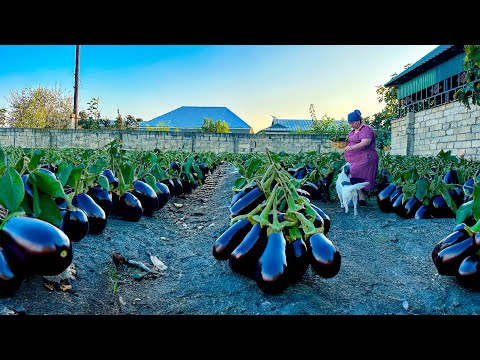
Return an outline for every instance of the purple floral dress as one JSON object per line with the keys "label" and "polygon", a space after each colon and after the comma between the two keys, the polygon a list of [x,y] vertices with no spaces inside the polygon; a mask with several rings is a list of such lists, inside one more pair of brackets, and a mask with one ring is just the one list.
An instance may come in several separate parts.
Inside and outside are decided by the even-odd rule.
{"label": "purple floral dress", "polygon": [[345,151],[345,160],[350,163],[351,179],[352,183],[363,182],[368,181],[370,184],[365,187],[364,190],[369,191],[374,189],[377,172],[378,168],[379,158],[376,148],[376,136],[372,128],[365,123],[357,134],[353,129],[348,136],[348,147],[359,143],[363,139],[372,139],[371,143],[365,149]]}

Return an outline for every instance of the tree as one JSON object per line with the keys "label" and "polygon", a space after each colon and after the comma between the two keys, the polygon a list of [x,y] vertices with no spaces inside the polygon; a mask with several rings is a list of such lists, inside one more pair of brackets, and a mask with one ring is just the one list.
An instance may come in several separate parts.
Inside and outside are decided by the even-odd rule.
{"label": "tree", "polygon": [[119,111],[119,109],[117,109],[117,116],[114,124],[114,128],[118,129],[122,129],[124,128],[124,124],[123,119]]}
{"label": "tree", "polygon": [[480,45],[464,45],[465,55],[463,67],[465,71],[465,76],[466,84],[456,91],[454,98],[456,99],[470,110],[470,105],[480,105],[480,82],[478,81],[480,78]]}
{"label": "tree", "polygon": [[202,132],[213,133],[228,133],[229,129],[228,124],[224,121],[218,120],[214,123],[212,119],[213,118],[208,118],[204,117],[203,120],[203,124],[200,130],[198,130]]}
{"label": "tree", "polygon": [[[86,111],[83,110],[79,112],[79,116],[78,127],[85,129],[93,129],[91,130],[99,129],[101,124],[101,111],[99,108],[99,97],[93,99],[86,104],[90,105]],[[109,122],[107,126],[103,123],[104,127],[109,127]]]}
{"label": "tree", "polygon": [[65,95],[65,91],[55,86],[52,89],[38,85],[38,87],[27,87],[19,91],[11,91],[8,99],[9,109],[7,120],[10,126],[21,128],[70,128],[70,118],[72,106],[72,96]]}
{"label": "tree", "polygon": [[138,129],[139,127],[139,123],[143,121],[143,119],[141,118],[135,118],[135,117],[131,115],[127,115],[124,122],[125,128],[130,129]]}
{"label": "tree", "polygon": [[8,124],[7,119],[7,112],[6,108],[0,108],[0,127],[3,127],[7,125]]}

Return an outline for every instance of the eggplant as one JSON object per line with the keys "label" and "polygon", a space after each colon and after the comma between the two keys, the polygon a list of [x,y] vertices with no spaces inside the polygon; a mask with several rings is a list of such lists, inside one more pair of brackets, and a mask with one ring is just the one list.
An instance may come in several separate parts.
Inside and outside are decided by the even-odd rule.
{"label": "eggplant", "polygon": [[133,183],[134,189],[130,191],[140,201],[142,205],[143,215],[150,216],[157,210],[159,205],[159,201],[156,193],[154,189],[150,185],[143,181],[139,180],[135,180]]}
{"label": "eggplant", "polygon": [[175,185],[172,179],[166,179],[159,181],[168,187],[170,195],[170,197],[177,195]]}
{"label": "eggplant", "polygon": [[258,186],[259,185],[255,182],[257,181],[252,181],[247,187],[242,190],[237,192],[233,195],[230,203],[230,207],[237,201],[242,197]]}
{"label": "eggplant", "polygon": [[297,282],[301,279],[308,269],[309,263],[307,247],[303,239],[295,239],[295,240],[288,242],[286,246],[287,271],[288,278],[290,283],[292,284]]}
{"label": "eggplant", "polygon": [[112,170],[108,169],[104,169],[104,170],[102,173],[107,179],[110,185],[111,185],[111,189],[115,189],[118,188],[119,182],[117,176],[116,178]]}
{"label": "eggplant", "polygon": [[193,189],[192,186],[185,173],[182,173],[180,177],[181,182],[184,194],[187,194],[191,193]]}
{"label": "eggplant", "polygon": [[479,265],[480,258],[480,254],[474,254],[468,256],[463,260],[459,266],[458,271],[456,277],[460,284],[467,287],[480,288],[480,263]]}
{"label": "eggplant", "polygon": [[113,203],[112,196],[112,192],[103,188],[99,185],[95,185],[87,191],[87,194],[102,208],[105,213],[106,216],[110,215],[112,211]]}
{"label": "eggplant", "polygon": [[417,211],[422,205],[422,202],[414,195],[405,203],[404,207],[405,211],[401,213],[403,213],[403,217],[408,219],[410,218],[414,218]]}
{"label": "eggplant", "polygon": [[309,262],[315,272],[323,278],[330,278],[335,276],[339,272],[341,263],[341,256],[339,251],[335,244],[322,233],[315,233],[307,238],[306,244],[307,246]]}
{"label": "eggplant", "polygon": [[95,202],[91,196],[85,193],[79,193],[73,197],[72,201],[72,205],[79,208],[84,211],[87,216],[89,225],[89,232],[93,234],[101,234],[105,228],[107,223],[107,218],[105,213],[103,209]]}
{"label": "eggplant", "polygon": [[308,175],[308,172],[307,168],[303,167],[295,171],[295,173],[293,175],[294,178],[298,180],[302,180],[304,178]]}
{"label": "eggplant", "polygon": [[179,174],[181,170],[180,166],[180,163],[177,161],[172,161],[169,166],[172,171],[177,171]]}
{"label": "eggplant", "polygon": [[230,256],[233,251],[242,241],[254,225],[247,219],[245,218],[238,221],[233,224],[218,237],[214,242],[212,252],[214,257],[218,260],[228,260]]}
{"label": "eggplant", "polygon": [[385,212],[389,212],[392,211],[390,199],[391,194],[397,189],[397,186],[393,183],[388,184],[383,190],[378,193],[377,198],[377,203],[381,211]]}
{"label": "eggplant", "polygon": [[455,213],[450,209],[442,195],[436,195],[430,199],[429,206],[432,217],[437,218],[455,218]]}
{"label": "eggplant", "polygon": [[313,199],[317,200],[321,198],[321,193],[318,187],[318,186],[311,182],[307,181],[301,186],[301,189],[306,191],[310,194],[310,198]]}
{"label": "eggplant", "polygon": [[16,275],[11,269],[6,256],[4,249],[0,247],[0,298],[12,297],[15,293],[20,287],[24,279],[24,277],[20,275]]}
{"label": "eggplant", "polygon": [[61,230],[55,226],[43,220],[31,217],[23,216],[17,216],[8,220],[0,231],[0,245],[4,250],[8,261],[14,273],[26,275],[33,274],[51,276],[59,275],[71,264],[73,255],[72,243],[66,234]]}
{"label": "eggplant", "polygon": [[116,193],[112,193],[112,204],[113,202],[112,212],[120,216],[123,220],[133,222],[138,222],[141,218],[143,214],[142,204],[138,198],[134,195],[129,192],[125,192],[120,198]]}
{"label": "eggplant", "polygon": [[257,268],[255,278],[257,285],[263,292],[271,294],[280,293],[288,287],[289,283],[287,272],[286,241],[283,232],[278,232],[272,231],[267,238],[267,243],[265,248],[257,263]]}
{"label": "eggplant", "polygon": [[457,208],[461,206],[464,202],[464,197],[465,195],[462,188],[456,187],[457,188],[449,189],[449,191],[448,191],[451,197],[455,204],[456,204]]}
{"label": "eggplant", "polygon": [[467,232],[463,231],[458,231],[456,230],[451,233],[438,242],[435,246],[432,251],[432,260],[435,262],[437,258],[440,251],[448,247],[467,239],[471,237]]}
{"label": "eggplant", "polygon": [[469,226],[471,225],[469,225],[464,222],[462,223],[460,223],[455,226],[452,230],[452,232],[459,231],[466,233],[467,233],[466,229],[467,225]]}
{"label": "eggplant", "polygon": [[177,196],[182,195],[184,192],[183,186],[181,180],[178,178],[174,178],[170,179],[172,180],[174,186],[175,192],[174,190],[174,195]]}
{"label": "eggplant", "polygon": [[203,162],[198,162],[197,164],[199,168],[202,172],[204,180],[205,180],[210,173],[211,172],[209,167]]}
{"label": "eggplant", "polygon": [[404,194],[402,193],[400,193],[396,198],[392,205],[392,208],[395,213],[401,217],[405,217],[406,211],[407,211],[403,202]]}
{"label": "eggplant", "polygon": [[458,175],[456,170],[451,169],[444,175],[443,180],[446,184],[458,184]]}
{"label": "eggplant", "polygon": [[467,256],[472,255],[480,248],[476,243],[474,237],[468,237],[467,239],[463,240],[445,248],[439,252],[437,257],[435,258],[434,263],[440,275],[454,276],[458,274],[459,267],[462,262]]}
{"label": "eggplant", "polygon": [[473,178],[468,178],[470,179],[466,180],[463,186],[464,197],[463,201],[466,202],[473,199],[473,190],[474,184],[475,182]]}
{"label": "eggplant", "polygon": [[232,270],[253,279],[255,277],[256,269],[258,261],[266,246],[267,240],[267,236],[266,227],[261,227],[260,223],[255,223],[237,247],[233,251],[230,255],[228,264]]}
{"label": "eggplant", "polygon": [[260,204],[266,199],[265,195],[262,190],[258,187],[256,187],[247,194],[242,197],[230,207],[230,217],[232,218],[236,216],[246,214],[248,213]]}
{"label": "eggplant", "polygon": [[58,167],[57,165],[53,164],[42,164],[44,165],[40,165],[39,170],[42,169],[48,170],[50,172],[55,173],[53,174],[57,173]]}
{"label": "eggplant", "polygon": [[158,209],[162,208],[168,201],[171,195],[170,196],[170,191],[167,185],[161,182],[156,182],[156,185],[158,190],[156,192],[159,203],[158,204]]}
{"label": "eggplant", "polygon": [[319,214],[323,221],[324,231],[322,232],[326,235],[329,231],[331,226],[331,220],[329,216],[320,208],[313,204],[311,204],[312,208]]}
{"label": "eggplant", "polygon": [[417,219],[432,219],[431,212],[430,214],[430,209],[428,205],[422,204],[419,209],[415,212],[414,218]]}
{"label": "eggplant", "polygon": [[62,220],[59,227],[69,238],[71,242],[78,242],[84,238],[87,234],[89,230],[89,221],[86,213],[80,208],[70,209],[65,208],[60,210]]}

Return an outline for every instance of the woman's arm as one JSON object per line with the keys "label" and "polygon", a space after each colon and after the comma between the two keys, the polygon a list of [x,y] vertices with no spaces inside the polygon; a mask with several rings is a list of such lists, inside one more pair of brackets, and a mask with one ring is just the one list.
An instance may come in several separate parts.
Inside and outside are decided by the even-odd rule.
{"label": "woman's arm", "polygon": [[365,148],[370,145],[370,144],[372,141],[372,139],[364,138],[358,143],[354,145],[346,146],[345,150],[347,151],[354,150],[360,150]]}

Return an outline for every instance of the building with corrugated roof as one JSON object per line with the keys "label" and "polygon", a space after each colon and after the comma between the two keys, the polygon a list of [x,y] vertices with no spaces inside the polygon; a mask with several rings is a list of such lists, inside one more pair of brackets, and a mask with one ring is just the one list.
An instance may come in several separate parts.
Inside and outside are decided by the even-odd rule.
{"label": "building with corrugated roof", "polygon": [[[272,134],[284,134],[293,132],[298,131],[307,131],[313,129],[313,119],[278,119],[274,117],[271,126],[268,127],[259,131],[259,133]],[[339,125],[343,120],[334,120],[334,125]]]}
{"label": "building with corrugated roof", "polygon": [[226,122],[230,133],[242,133],[246,134],[253,133],[253,129],[247,123],[226,107],[183,106],[147,121],[140,122],[140,129],[151,128],[153,129],[158,128],[166,129],[167,128],[172,131],[199,131],[204,123],[204,119],[211,119],[214,123],[218,120]]}

